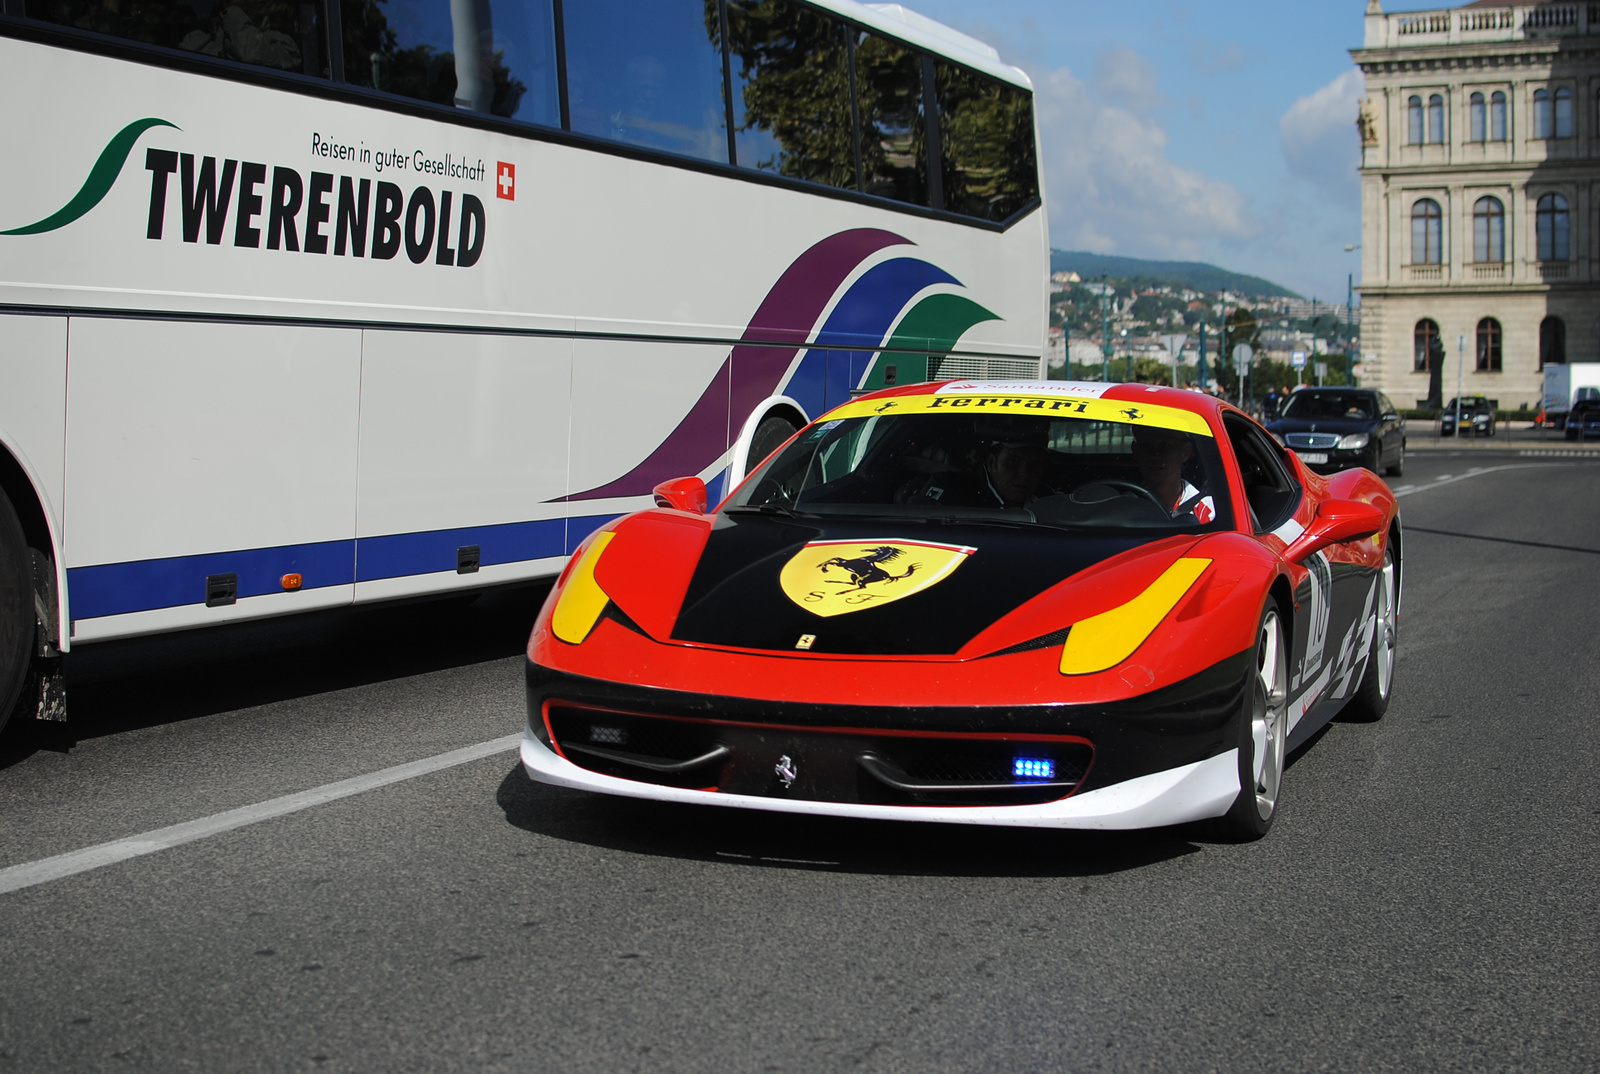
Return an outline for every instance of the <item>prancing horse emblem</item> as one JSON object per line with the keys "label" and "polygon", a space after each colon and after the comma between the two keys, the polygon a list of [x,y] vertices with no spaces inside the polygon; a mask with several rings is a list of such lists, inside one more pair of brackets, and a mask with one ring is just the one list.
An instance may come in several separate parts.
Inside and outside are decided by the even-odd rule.
{"label": "prancing horse emblem", "polygon": [[[947,545],[885,537],[860,541],[811,541],[789,558],[780,571],[779,582],[784,594],[797,605],[815,615],[825,618],[891,603],[920,592],[940,582],[977,550],[969,546]],[[799,643],[796,648],[810,648]]]}
{"label": "prancing horse emblem", "polygon": [[797,777],[797,767],[791,758],[786,754],[781,756],[774,769],[775,774],[787,790],[791,787]]}
{"label": "prancing horse emblem", "polygon": [[910,563],[903,574],[893,575],[880,565],[899,558],[903,553],[902,549],[891,546],[880,546],[866,550],[868,554],[850,559],[835,557],[820,564],[819,569],[825,576],[831,567],[841,567],[852,575],[848,582],[837,579],[827,579],[828,584],[851,585],[859,591],[871,584],[882,582],[896,582],[911,576],[920,564]]}

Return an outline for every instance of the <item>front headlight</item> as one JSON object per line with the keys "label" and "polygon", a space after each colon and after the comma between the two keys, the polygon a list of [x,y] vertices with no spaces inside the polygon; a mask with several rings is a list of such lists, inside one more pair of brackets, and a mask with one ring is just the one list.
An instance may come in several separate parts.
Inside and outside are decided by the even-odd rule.
{"label": "front headlight", "polygon": [[1122,605],[1074,624],[1069,629],[1060,660],[1060,672],[1065,675],[1091,674],[1111,668],[1131,656],[1173,608],[1212,562],[1209,558],[1184,558],[1177,560],[1143,592]]}
{"label": "front headlight", "polygon": [[1358,450],[1367,446],[1370,438],[1368,433],[1354,433],[1342,437],[1338,444],[1339,448],[1345,450]]}
{"label": "front headlight", "polygon": [[609,597],[595,580],[594,571],[599,558],[614,536],[613,532],[608,531],[599,534],[579,555],[565,581],[551,617],[551,629],[557,638],[572,645],[581,644],[594,627],[609,603]]}

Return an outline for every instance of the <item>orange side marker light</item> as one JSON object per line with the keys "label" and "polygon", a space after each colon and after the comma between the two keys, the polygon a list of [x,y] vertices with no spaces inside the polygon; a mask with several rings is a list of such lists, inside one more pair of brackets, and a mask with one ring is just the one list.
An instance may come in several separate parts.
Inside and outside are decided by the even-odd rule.
{"label": "orange side marker light", "polygon": [[282,588],[286,591],[295,591],[301,589],[303,582],[302,575],[298,573],[286,573],[281,578],[281,582]]}

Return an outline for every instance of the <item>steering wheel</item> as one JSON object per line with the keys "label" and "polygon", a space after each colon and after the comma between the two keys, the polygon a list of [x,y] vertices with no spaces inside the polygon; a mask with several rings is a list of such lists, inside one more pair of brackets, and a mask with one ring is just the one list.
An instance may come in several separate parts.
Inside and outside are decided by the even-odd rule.
{"label": "steering wheel", "polygon": [[1125,480],[1108,478],[1092,482],[1072,492],[1069,497],[1074,503],[1087,504],[1104,501],[1091,501],[1080,498],[1086,490],[1101,487],[1135,493],[1149,501],[1165,513],[1170,514],[1170,511],[1153,492],[1139,484]]}

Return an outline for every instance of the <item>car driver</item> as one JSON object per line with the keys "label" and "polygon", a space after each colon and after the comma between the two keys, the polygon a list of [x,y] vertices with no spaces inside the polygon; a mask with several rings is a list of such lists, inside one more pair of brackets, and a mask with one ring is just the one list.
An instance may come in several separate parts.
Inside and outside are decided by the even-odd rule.
{"label": "car driver", "polygon": [[1190,512],[1202,525],[1215,518],[1215,505],[1211,496],[1203,494],[1184,477],[1184,468],[1194,456],[1194,446],[1188,435],[1173,430],[1136,426],[1133,430],[1133,455],[1140,474],[1140,484],[1154,495],[1174,518]]}
{"label": "car driver", "polygon": [[1036,419],[1017,419],[979,432],[989,432],[991,436],[982,468],[989,492],[1003,508],[1028,508],[1040,497],[1058,495],[1059,491],[1044,482],[1048,454],[1047,441],[1049,426],[1047,422]]}

